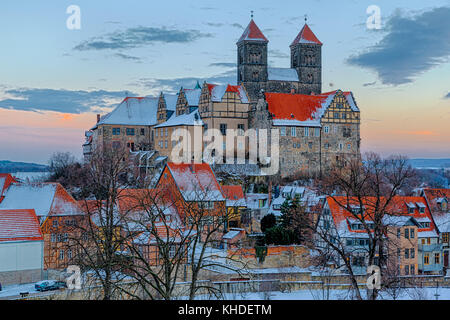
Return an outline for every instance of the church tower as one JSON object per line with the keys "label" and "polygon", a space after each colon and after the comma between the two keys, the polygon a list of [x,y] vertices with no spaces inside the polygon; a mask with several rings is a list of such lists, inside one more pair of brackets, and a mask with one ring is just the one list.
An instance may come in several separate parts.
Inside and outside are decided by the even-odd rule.
{"label": "church tower", "polygon": [[268,41],[255,23],[252,18],[249,24],[240,38],[237,43],[237,83],[249,83],[266,82],[268,77],[268,60],[267,49]]}
{"label": "church tower", "polygon": [[302,87],[302,91],[306,94],[320,94],[322,90],[321,87],[322,83],[321,76],[322,71],[321,54],[322,43],[317,38],[309,27],[305,21],[305,24],[290,46],[291,54],[291,68],[295,68],[298,74],[298,77]]}

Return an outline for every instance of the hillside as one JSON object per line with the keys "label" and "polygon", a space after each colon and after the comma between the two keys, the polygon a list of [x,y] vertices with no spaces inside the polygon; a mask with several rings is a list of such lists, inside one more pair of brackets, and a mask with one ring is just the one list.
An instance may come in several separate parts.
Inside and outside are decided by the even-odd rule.
{"label": "hillside", "polygon": [[49,167],[45,165],[33,163],[17,162],[10,161],[6,160],[0,160],[0,173],[26,172],[44,172],[49,171]]}

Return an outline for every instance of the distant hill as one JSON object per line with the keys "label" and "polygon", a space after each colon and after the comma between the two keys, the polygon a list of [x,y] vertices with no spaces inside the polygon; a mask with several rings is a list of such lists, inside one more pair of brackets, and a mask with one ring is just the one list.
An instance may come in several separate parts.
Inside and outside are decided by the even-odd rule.
{"label": "distant hill", "polygon": [[450,159],[410,159],[409,162],[413,168],[425,169],[427,168],[432,169],[446,168],[450,168]]}
{"label": "distant hill", "polygon": [[0,173],[4,173],[25,172],[48,172],[50,168],[46,165],[39,164],[33,163],[15,162],[6,160],[0,160]]}

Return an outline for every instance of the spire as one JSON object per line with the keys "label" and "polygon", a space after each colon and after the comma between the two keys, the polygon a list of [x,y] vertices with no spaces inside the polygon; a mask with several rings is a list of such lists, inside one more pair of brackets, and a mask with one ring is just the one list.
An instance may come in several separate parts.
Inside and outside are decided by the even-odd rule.
{"label": "spire", "polygon": [[[255,41],[268,42],[267,38],[264,35],[258,27],[252,18],[249,24],[238,41],[238,43],[242,41]],[[252,15],[253,17],[253,12]]]}
{"label": "spire", "polygon": [[194,89],[201,89],[201,87],[198,80],[197,81],[196,85]]}
{"label": "spire", "polygon": [[322,45],[322,44],[315,35],[309,27],[306,22],[307,21],[307,17],[305,14],[305,24],[299,33],[290,46],[293,46],[299,43],[309,43]]}

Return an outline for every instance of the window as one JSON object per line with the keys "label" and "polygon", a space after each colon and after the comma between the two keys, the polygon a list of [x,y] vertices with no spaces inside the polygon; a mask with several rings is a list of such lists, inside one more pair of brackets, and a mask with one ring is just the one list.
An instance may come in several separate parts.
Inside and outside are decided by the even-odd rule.
{"label": "window", "polygon": [[408,210],[409,214],[414,214],[414,208],[411,208],[411,206]]}
{"label": "window", "polygon": [[407,239],[409,239],[409,230],[407,227],[404,231],[404,237]]}
{"label": "window", "polygon": [[404,252],[405,253],[404,257],[405,259],[409,259],[409,249],[405,249]]}
{"label": "window", "polygon": [[51,242],[56,242],[56,234],[51,234]]}
{"label": "window", "polygon": [[59,260],[64,260],[64,250],[61,249],[59,252]]}
{"label": "window", "polygon": [[397,232],[397,238],[400,238],[401,234],[401,231],[398,227]]}
{"label": "window", "polygon": [[320,136],[320,128],[315,128],[315,136],[318,137]]}
{"label": "window", "polygon": [[325,126],[324,129],[324,133],[329,133],[329,126]]}
{"label": "window", "polygon": [[410,229],[410,237],[412,240],[415,236],[414,231],[414,229]]}
{"label": "window", "polygon": [[447,232],[445,233],[443,233],[442,236],[442,241],[446,243],[450,242],[449,241],[449,233]]}
{"label": "window", "polygon": [[337,119],[341,118],[339,117],[339,113],[337,112],[334,113],[334,118]]}
{"label": "window", "polygon": [[420,207],[419,209],[419,213],[425,213],[425,208],[424,207]]}
{"label": "window", "polygon": [[62,234],[57,234],[57,242],[62,242]]}
{"label": "window", "polygon": [[435,253],[435,257],[434,262],[436,264],[440,264],[440,253]]}
{"label": "window", "polygon": [[429,253],[425,253],[423,259],[424,265],[429,265]]}
{"label": "window", "polygon": [[339,150],[342,151],[343,149],[343,144],[341,143],[339,143]]}
{"label": "window", "polygon": [[309,136],[309,129],[310,128],[306,127],[304,129],[304,136],[307,137]]}
{"label": "window", "polygon": [[133,128],[126,128],[126,135],[133,136],[135,135],[135,129]]}
{"label": "window", "polygon": [[117,128],[112,128],[112,134],[115,135],[120,135],[120,127],[115,127]]}
{"label": "window", "polygon": [[244,131],[245,129],[244,124],[239,124],[237,125],[238,133],[239,136],[243,136],[244,135]]}
{"label": "window", "polygon": [[[206,134],[208,130],[208,125],[206,122],[204,125],[204,134]],[[239,128],[239,125],[238,126]]]}
{"label": "window", "polygon": [[282,136],[286,136],[286,128],[285,127],[281,127],[280,130],[280,135]]}
{"label": "window", "polygon": [[405,271],[405,275],[409,275],[409,265],[405,265],[404,269]]}
{"label": "window", "polygon": [[220,130],[222,135],[226,135],[227,125],[228,124],[222,124],[224,123],[220,124]]}
{"label": "window", "polygon": [[68,249],[67,253],[68,259],[72,259],[72,250],[70,249]]}
{"label": "window", "polygon": [[329,143],[325,143],[324,146],[325,149],[329,149],[329,145],[330,147]]}
{"label": "window", "polygon": [[168,146],[168,140],[165,140],[165,147],[167,150]]}
{"label": "window", "polygon": [[347,144],[347,149],[350,150],[351,150],[351,144]]}
{"label": "window", "polygon": [[155,132],[155,136],[158,137],[158,129],[156,129]]}
{"label": "window", "polygon": [[143,128],[140,129],[140,134],[141,136],[145,135],[145,129]]}
{"label": "window", "polygon": [[165,131],[165,135],[167,138],[168,134],[168,129],[166,126]]}
{"label": "window", "polygon": [[53,220],[53,227],[56,227],[54,228],[58,227],[58,220]]}
{"label": "window", "polygon": [[410,258],[413,259],[415,258],[415,250],[416,249],[412,248],[410,250]]}
{"label": "window", "polygon": [[175,256],[176,251],[176,247],[174,245],[170,245],[169,248],[169,258],[174,258]]}
{"label": "window", "polygon": [[296,127],[291,127],[291,136],[296,137]]}
{"label": "window", "polygon": [[65,233],[63,235],[63,242],[67,242],[68,240],[68,235],[69,234]]}
{"label": "window", "polygon": [[313,143],[311,142],[309,142],[308,145],[311,150],[313,146]]}
{"label": "window", "polygon": [[413,275],[415,274],[415,265],[410,265],[410,274]]}

